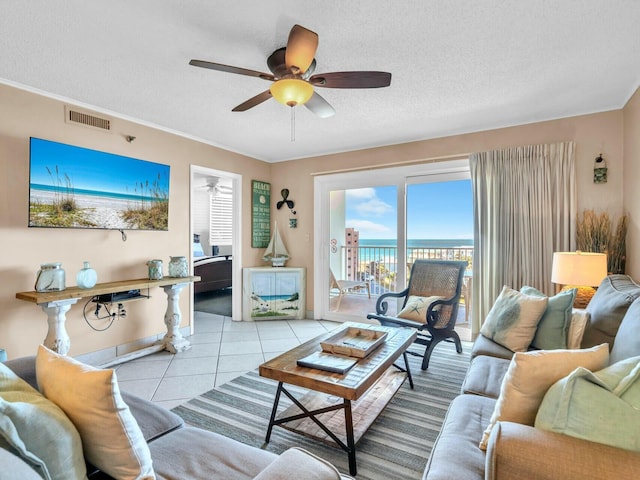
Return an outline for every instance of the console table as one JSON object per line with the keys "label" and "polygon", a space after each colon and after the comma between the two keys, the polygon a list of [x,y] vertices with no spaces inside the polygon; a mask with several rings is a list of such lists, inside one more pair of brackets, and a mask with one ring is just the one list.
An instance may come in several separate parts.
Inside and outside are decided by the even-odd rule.
{"label": "console table", "polygon": [[[100,283],[89,289],[82,289],[78,287],[69,287],[61,291],[39,292],[33,291],[16,293],[16,298],[38,304],[47,315],[48,331],[43,343],[48,348],[66,356],[70,348],[70,339],[65,328],[66,312],[80,299],[99,295],[136,290],[148,290],[155,287],[162,287],[167,296],[167,308],[164,318],[164,322],[167,328],[167,333],[155,351],[164,349],[176,353],[189,349],[191,345],[182,335],[179,330],[181,315],[179,307],[179,292],[190,283],[201,279],[197,276],[188,277],[166,277],[160,280],[140,279]],[[150,353],[145,351],[134,356],[140,356]]]}

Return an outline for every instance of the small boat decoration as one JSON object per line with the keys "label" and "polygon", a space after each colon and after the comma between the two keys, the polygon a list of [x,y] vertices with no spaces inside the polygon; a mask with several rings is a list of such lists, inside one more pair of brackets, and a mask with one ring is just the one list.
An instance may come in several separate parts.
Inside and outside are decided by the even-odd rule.
{"label": "small boat decoration", "polygon": [[289,255],[280,236],[276,223],[274,226],[273,234],[263,256],[263,260],[267,262],[272,262],[272,267],[283,267],[289,258]]}

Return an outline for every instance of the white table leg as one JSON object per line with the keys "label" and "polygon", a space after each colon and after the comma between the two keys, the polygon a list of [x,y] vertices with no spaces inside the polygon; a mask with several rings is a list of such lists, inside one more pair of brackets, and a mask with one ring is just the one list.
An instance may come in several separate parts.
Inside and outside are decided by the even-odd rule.
{"label": "white table leg", "polygon": [[167,285],[162,287],[166,293],[168,302],[164,320],[167,329],[167,333],[164,337],[162,342],[164,349],[174,354],[180,352],[187,350],[192,347],[190,342],[184,338],[180,332],[179,328],[181,320],[181,313],[179,307],[179,296],[180,292],[188,283],[179,283],[181,284]]}
{"label": "white table leg", "polygon": [[66,317],[66,312],[70,309],[71,305],[77,303],[78,299],[69,299],[65,300],[61,300],[38,304],[47,315],[48,327],[48,331],[43,343],[49,349],[62,355],[66,355],[70,348],[70,339],[65,327]]}

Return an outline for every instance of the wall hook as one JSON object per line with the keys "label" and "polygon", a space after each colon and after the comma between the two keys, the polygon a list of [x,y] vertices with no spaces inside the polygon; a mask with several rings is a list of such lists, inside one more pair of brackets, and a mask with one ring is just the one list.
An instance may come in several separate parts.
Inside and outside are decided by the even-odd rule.
{"label": "wall hook", "polygon": [[137,138],[134,136],[128,135],[124,137],[126,138],[127,142],[131,143]]}

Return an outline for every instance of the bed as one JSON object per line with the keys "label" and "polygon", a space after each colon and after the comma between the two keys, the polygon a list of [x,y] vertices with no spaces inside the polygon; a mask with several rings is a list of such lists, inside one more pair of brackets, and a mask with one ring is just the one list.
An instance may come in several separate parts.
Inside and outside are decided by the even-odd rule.
{"label": "bed", "polygon": [[194,275],[201,277],[200,281],[194,283],[194,290],[195,294],[227,288],[232,286],[232,255],[221,255],[219,256],[207,256],[194,258]]}

